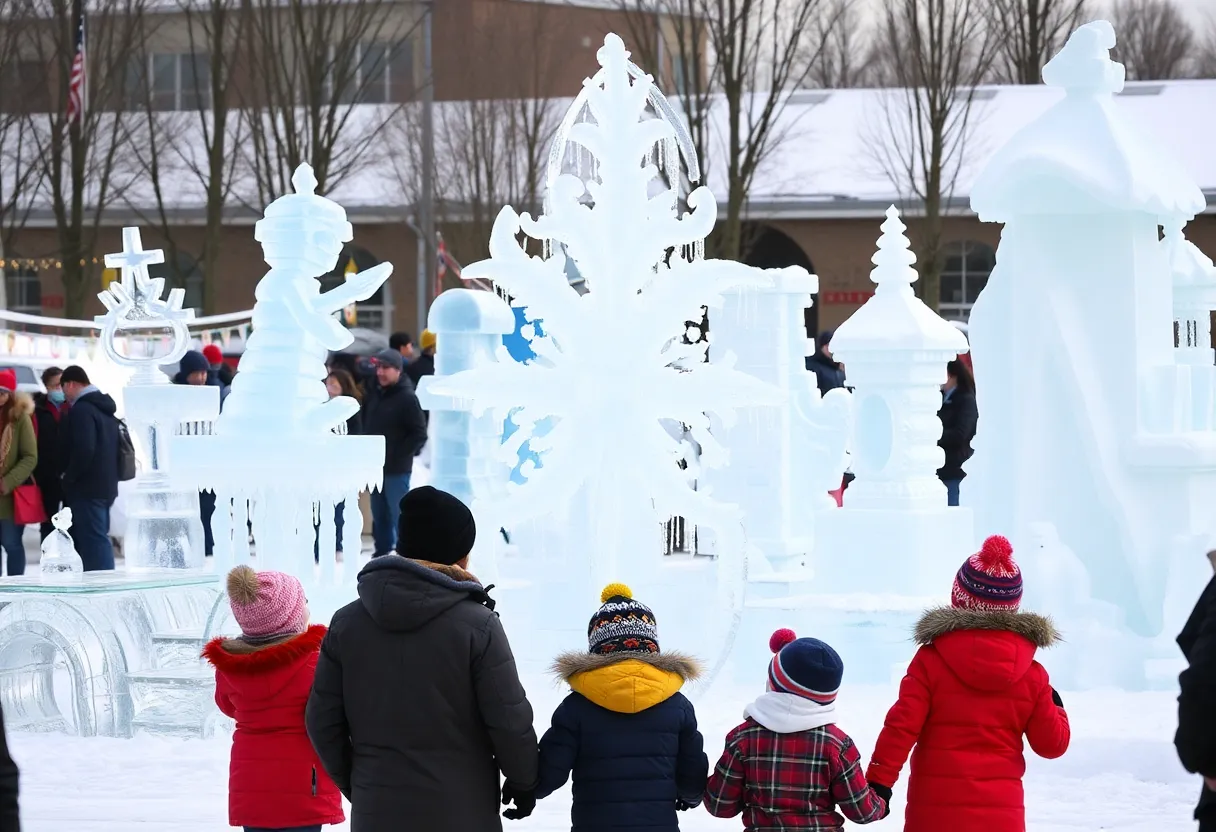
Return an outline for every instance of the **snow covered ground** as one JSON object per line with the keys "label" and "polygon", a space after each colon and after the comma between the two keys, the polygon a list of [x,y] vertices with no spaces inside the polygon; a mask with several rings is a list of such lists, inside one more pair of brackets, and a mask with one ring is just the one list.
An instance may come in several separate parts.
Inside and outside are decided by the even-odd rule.
{"label": "snow covered ground", "polygon": [[[148,738],[121,740],[15,734],[9,739],[22,770],[22,813],[25,832],[129,832],[142,829],[170,832],[215,832],[226,828],[227,738],[207,741]],[[1062,693],[1073,724],[1073,746],[1063,759],[1051,762],[1031,758],[1026,783],[1029,829],[1033,832],[1076,832],[1080,830],[1179,832],[1196,828],[1189,818],[1200,783],[1181,769],[1171,748],[1175,717],[1174,694],[1109,692]],[[892,686],[850,688],[847,684],[840,697],[840,724],[854,736],[865,757],[869,753],[896,689]],[[737,723],[742,708],[763,685],[761,678],[751,690],[721,682],[696,702],[712,765],[726,731]],[[532,819],[507,825],[506,830],[568,830],[569,788],[541,803]],[[536,709],[541,729],[564,692],[546,679],[524,679]],[[739,830],[740,821],[718,821],[700,809],[681,816],[682,830]],[[895,814],[876,828],[901,828],[902,796],[897,788]]]}

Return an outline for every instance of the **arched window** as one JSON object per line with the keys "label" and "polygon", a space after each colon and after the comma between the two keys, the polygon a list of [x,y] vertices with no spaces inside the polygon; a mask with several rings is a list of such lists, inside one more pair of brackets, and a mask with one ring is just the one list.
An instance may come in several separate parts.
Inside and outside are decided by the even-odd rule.
{"label": "arched window", "polygon": [[175,267],[168,262],[150,265],[147,270],[151,278],[162,278],[169,289],[181,288],[185,291],[184,308],[194,309],[197,314],[202,314],[204,303],[203,274],[197,260],[192,255],[178,250]]}
{"label": "arched window", "polygon": [[[745,239],[749,242],[743,260],[747,265],[759,268],[774,269],[797,265],[806,269],[809,273],[814,274],[814,267],[809,257],[799,244],[779,229],[766,225],[750,224],[744,228]],[[820,295],[815,295],[811,306],[804,311],[806,329],[809,337],[813,338],[818,334]]]}
{"label": "arched window", "polygon": [[995,265],[996,254],[994,249],[986,244],[971,240],[950,243],[945,246],[944,264],[940,279],[939,313],[945,319],[967,322],[972,307],[987,282],[989,276]]}
{"label": "arched window", "polygon": [[38,270],[28,266],[19,265],[14,261],[9,261],[4,270],[7,308],[12,311],[27,314],[42,315],[41,285]]}

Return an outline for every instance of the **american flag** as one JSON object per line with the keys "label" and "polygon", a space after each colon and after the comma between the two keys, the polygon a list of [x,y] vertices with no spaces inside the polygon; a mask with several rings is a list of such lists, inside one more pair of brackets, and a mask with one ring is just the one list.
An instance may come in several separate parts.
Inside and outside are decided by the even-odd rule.
{"label": "american flag", "polygon": [[79,0],[75,7],[77,22],[74,56],[70,71],[66,115],[66,126],[70,128],[71,124],[79,124],[83,116],[86,96],[86,59],[85,18],[83,0]]}

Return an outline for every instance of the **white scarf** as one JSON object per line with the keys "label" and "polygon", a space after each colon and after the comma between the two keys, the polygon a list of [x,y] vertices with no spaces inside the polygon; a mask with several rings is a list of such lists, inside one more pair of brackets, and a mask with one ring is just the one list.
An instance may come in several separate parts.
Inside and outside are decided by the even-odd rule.
{"label": "white scarf", "polygon": [[835,723],[835,703],[822,705],[805,698],[789,693],[769,691],[759,697],[744,709],[744,718],[751,718],[767,729],[782,734],[801,732]]}

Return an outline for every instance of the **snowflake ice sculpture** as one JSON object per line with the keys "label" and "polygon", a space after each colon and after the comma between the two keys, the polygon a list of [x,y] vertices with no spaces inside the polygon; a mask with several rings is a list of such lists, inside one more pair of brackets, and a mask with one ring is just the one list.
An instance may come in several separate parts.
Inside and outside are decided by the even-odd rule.
{"label": "snowflake ice sculpture", "polygon": [[[489,245],[491,259],[466,267],[464,277],[492,280],[533,318],[543,320],[547,337],[532,340],[538,359],[526,364],[507,361],[434,379],[431,391],[463,400],[472,412],[514,413],[519,428],[504,445],[505,458],[514,463],[523,441],[545,454],[543,467],[532,470],[526,484],[515,487],[500,510],[514,521],[558,510],[586,486],[595,563],[616,579],[635,579],[620,561],[626,557],[637,568],[659,563],[661,523],[675,515],[728,533],[739,526],[736,510],[691,487],[691,446],[664,426],[683,422],[700,448],[700,466],[721,466],[727,455],[709,431],[708,412],[729,423],[736,408],[780,403],[779,391],[723,363],[705,363],[706,344],[680,343],[687,320],[700,320],[702,307],[719,308],[727,290],[767,285],[766,273],[734,262],[683,258],[679,252],[700,243],[713,227],[717,203],[708,189],[700,186],[686,198],[690,211],[679,217],[678,170],[663,181],[653,158],[674,146],[675,125],[647,109],[661,98],[650,77],[632,68],[621,38],[609,34],[597,55],[601,68],[572,106],[586,115],[554,140],[557,159],[567,141],[594,159],[593,174],[551,176],[545,214],[535,220],[504,206],[495,223]],[[529,256],[517,240],[521,230],[554,253],[546,259]],[[582,295],[569,284],[566,257],[570,256],[589,291]],[[540,436],[534,427],[548,417],[558,417],[552,431]]]}

